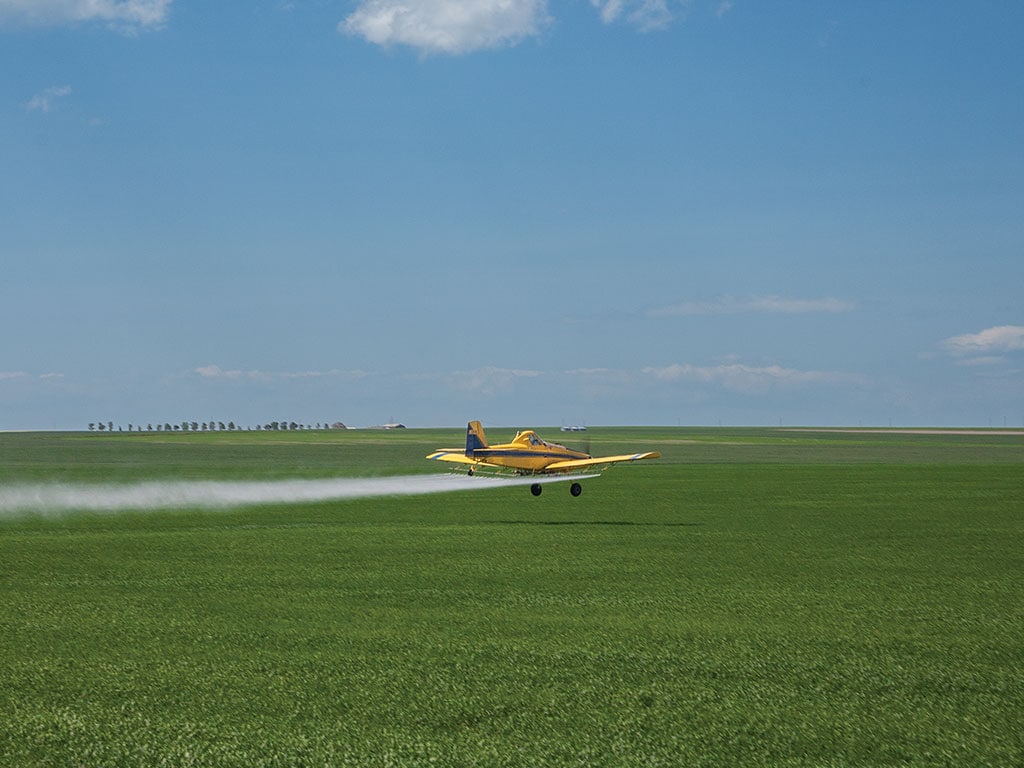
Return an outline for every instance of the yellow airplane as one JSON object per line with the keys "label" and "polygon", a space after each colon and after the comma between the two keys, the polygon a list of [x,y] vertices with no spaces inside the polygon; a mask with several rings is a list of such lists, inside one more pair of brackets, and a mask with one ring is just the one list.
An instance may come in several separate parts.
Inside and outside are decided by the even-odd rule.
{"label": "yellow airplane", "polygon": [[[624,455],[597,457],[543,440],[533,431],[519,431],[510,443],[489,446],[480,421],[470,421],[467,426],[467,436],[465,449],[439,449],[427,455],[427,459],[469,465],[468,474],[472,475],[478,467],[497,470],[512,470],[515,475],[536,475],[553,476],[561,480],[571,479],[575,473],[598,467],[598,473],[610,464],[657,458],[661,455],[657,452],[647,452]],[[569,489],[573,496],[579,496],[583,489],[578,482],[573,482]],[[538,497],[542,490],[541,482],[531,484],[531,492]],[[597,475],[584,475],[591,478]]]}

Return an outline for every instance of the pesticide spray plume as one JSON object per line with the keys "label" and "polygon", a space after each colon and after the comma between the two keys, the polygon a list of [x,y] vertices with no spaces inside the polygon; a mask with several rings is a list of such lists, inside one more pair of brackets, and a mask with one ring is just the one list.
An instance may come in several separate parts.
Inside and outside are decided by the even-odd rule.
{"label": "pesticide spray plume", "polygon": [[503,478],[449,474],[445,475],[416,475],[364,478],[301,479],[266,481],[150,481],[131,484],[47,484],[0,486],[0,519],[12,519],[29,516],[60,517],[72,512],[116,513],[178,509],[222,509],[250,505],[304,503],[377,497],[417,495],[504,487],[554,481],[559,478]]}

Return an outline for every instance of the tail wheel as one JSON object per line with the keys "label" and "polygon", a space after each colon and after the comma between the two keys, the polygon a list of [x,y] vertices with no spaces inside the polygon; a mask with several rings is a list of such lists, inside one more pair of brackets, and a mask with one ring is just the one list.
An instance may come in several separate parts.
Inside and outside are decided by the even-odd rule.
{"label": "tail wheel", "polygon": [[573,497],[578,497],[582,492],[582,486],[577,482],[573,482],[570,487],[570,492]]}
{"label": "tail wheel", "polygon": [[533,483],[530,488],[532,495],[536,496],[540,496],[542,491],[542,486],[538,483]]}

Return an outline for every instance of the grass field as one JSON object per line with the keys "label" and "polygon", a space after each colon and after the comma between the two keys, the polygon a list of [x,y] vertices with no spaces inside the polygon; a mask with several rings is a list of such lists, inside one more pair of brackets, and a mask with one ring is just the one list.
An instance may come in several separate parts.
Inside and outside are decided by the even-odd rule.
{"label": "grass field", "polygon": [[[565,485],[549,486],[538,499],[522,488],[337,502],[101,514],[3,514],[0,529],[0,764],[13,766],[668,765],[1023,765],[1024,755],[1024,437],[1012,435],[925,435],[714,429],[592,429],[587,436],[595,453],[660,450],[662,460],[612,469],[573,500]],[[382,432],[151,434],[0,434],[0,485],[304,478],[438,472],[427,451],[464,442],[462,429]]]}

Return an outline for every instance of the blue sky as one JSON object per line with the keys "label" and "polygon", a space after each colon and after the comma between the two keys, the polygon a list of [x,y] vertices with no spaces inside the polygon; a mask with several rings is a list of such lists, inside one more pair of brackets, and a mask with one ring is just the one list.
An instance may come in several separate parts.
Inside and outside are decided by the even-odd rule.
{"label": "blue sky", "polygon": [[397,419],[412,426],[591,424],[1021,426],[1024,421],[1024,9],[1019,3],[669,1],[665,0],[267,0],[242,4],[157,0],[0,0],[0,428],[84,428],[88,422],[272,421],[378,423]]}

